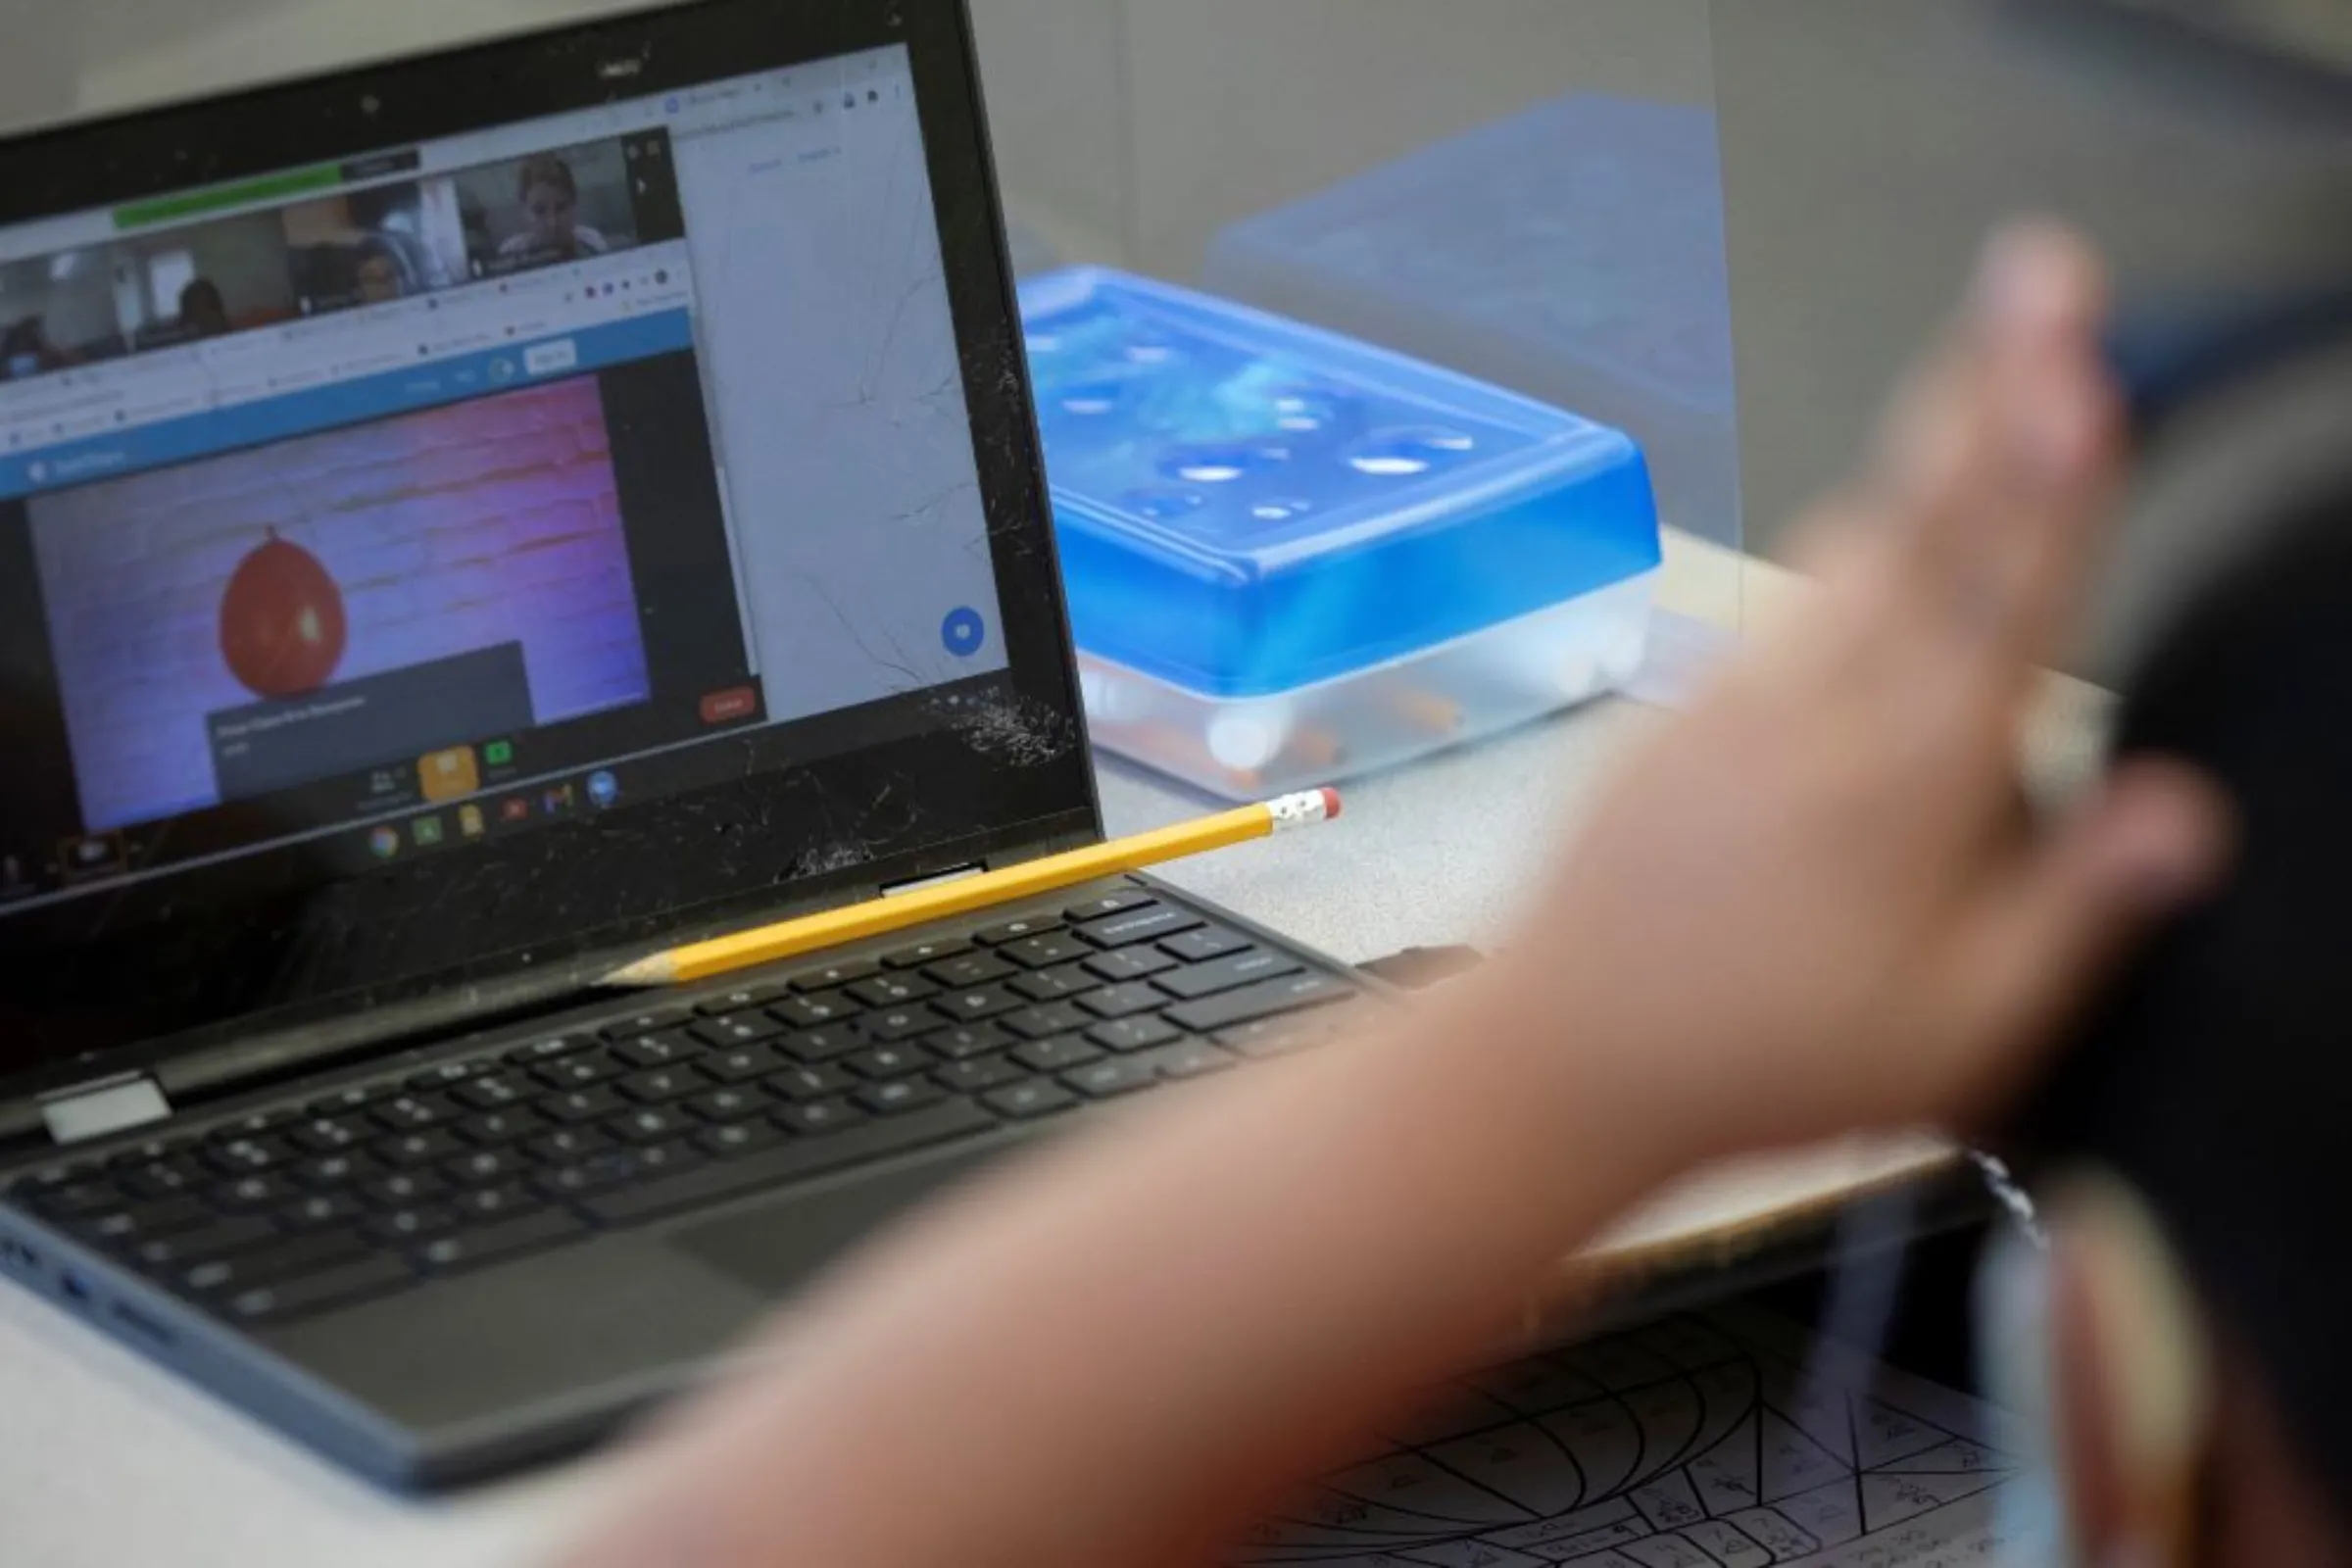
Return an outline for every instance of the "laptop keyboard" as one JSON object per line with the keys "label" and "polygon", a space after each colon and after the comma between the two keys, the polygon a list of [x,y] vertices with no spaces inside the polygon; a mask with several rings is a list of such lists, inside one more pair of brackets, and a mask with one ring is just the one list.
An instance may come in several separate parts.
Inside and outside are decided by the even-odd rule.
{"label": "laptop keyboard", "polygon": [[63,1164],[19,1180],[9,1198],[170,1290],[238,1323],[274,1323],[899,1153],[1016,1125],[1320,1043],[1338,1030],[1354,985],[1139,891],[920,943],[874,960],[843,961],[686,1000],[634,998],[614,1019],[268,1109],[208,1132],[159,1139],[103,1161]]}

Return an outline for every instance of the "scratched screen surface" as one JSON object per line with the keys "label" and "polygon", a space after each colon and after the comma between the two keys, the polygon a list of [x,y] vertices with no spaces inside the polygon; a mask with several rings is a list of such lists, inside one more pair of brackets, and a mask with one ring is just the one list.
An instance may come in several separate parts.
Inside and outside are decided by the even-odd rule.
{"label": "scratched screen surface", "polygon": [[2003,1494],[2034,1484],[2010,1419],[1989,1407],[1800,1334],[1759,1313],[1727,1311],[1680,1317],[1528,1359],[1452,1386],[1433,1416],[1387,1452],[1326,1477],[1308,1496],[1257,1528],[1236,1568],[1307,1563],[1337,1568],[1943,1568],[2008,1560]]}

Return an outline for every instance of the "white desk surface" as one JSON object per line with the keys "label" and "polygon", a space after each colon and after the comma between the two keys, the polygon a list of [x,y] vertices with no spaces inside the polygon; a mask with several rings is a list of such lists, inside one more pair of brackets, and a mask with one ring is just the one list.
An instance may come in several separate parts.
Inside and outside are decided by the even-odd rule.
{"label": "white desk surface", "polygon": [[[416,1563],[451,1568],[528,1562],[581,1517],[611,1461],[588,1461],[446,1501],[405,1502],[363,1486],[21,1291],[0,1287],[0,1564],[7,1568],[349,1568]],[[1371,959],[1410,946],[1491,942],[1506,931],[1529,869],[1626,742],[1660,721],[1654,710],[1613,701],[1350,788],[1342,824],[1189,863],[1172,880],[1346,959]],[[2030,745],[2037,773],[2076,774],[2091,755],[2101,708],[2094,693],[2062,688]],[[1114,835],[1199,811],[1203,804],[1114,764],[1103,769],[1104,810]],[[1673,609],[1724,624],[1736,591],[1708,552],[1680,547],[1661,597]],[[1782,591],[1769,573],[1749,572],[1747,594]],[[1346,887],[1336,886],[1332,866],[1346,865]]]}

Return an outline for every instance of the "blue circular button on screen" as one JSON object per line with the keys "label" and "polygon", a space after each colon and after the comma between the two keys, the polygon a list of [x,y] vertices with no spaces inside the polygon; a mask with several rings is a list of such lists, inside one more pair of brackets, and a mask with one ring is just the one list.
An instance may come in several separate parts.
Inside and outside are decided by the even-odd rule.
{"label": "blue circular button on screen", "polygon": [[587,792],[592,805],[599,809],[611,808],[619,798],[619,787],[615,777],[611,771],[600,771],[591,775],[587,782]]}
{"label": "blue circular button on screen", "polygon": [[949,653],[958,658],[970,658],[980,651],[986,636],[986,624],[980,612],[968,607],[953,610],[944,620],[942,633],[944,645]]}

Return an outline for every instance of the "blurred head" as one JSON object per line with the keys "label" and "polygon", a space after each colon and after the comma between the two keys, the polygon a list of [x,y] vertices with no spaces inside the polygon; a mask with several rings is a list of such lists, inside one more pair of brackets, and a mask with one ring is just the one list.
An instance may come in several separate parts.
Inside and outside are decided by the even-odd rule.
{"label": "blurred head", "polygon": [[2238,848],[2227,885],[2145,950],[2102,1002],[2026,1119],[2021,1142],[2060,1167],[2101,1173],[2064,1185],[2053,1204],[2053,1249],[1992,1293],[2011,1305],[1988,1349],[2013,1396],[2042,1404],[2082,1562],[2317,1568],[2352,1563],[2352,1193],[2343,1129],[2352,1106],[2352,464],[2337,467],[2268,510],[2237,496],[2232,561],[2198,589],[2125,695],[2117,755],[2180,758],[2214,778],[2235,805]]}
{"label": "blurred head", "polygon": [[578,206],[577,184],[568,164],[555,155],[540,155],[524,161],[517,175],[518,193],[531,238],[539,248],[567,252],[573,247]]}
{"label": "blurred head", "polygon": [[190,336],[207,337],[224,334],[232,329],[223,296],[218,285],[209,279],[198,277],[184,285],[178,297],[178,320]]}
{"label": "blurred head", "polygon": [[401,298],[405,292],[402,270],[397,258],[387,249],[379,245],[371,245],[363,249],[355,272],[356,292],[362,304],[383,303]]}

